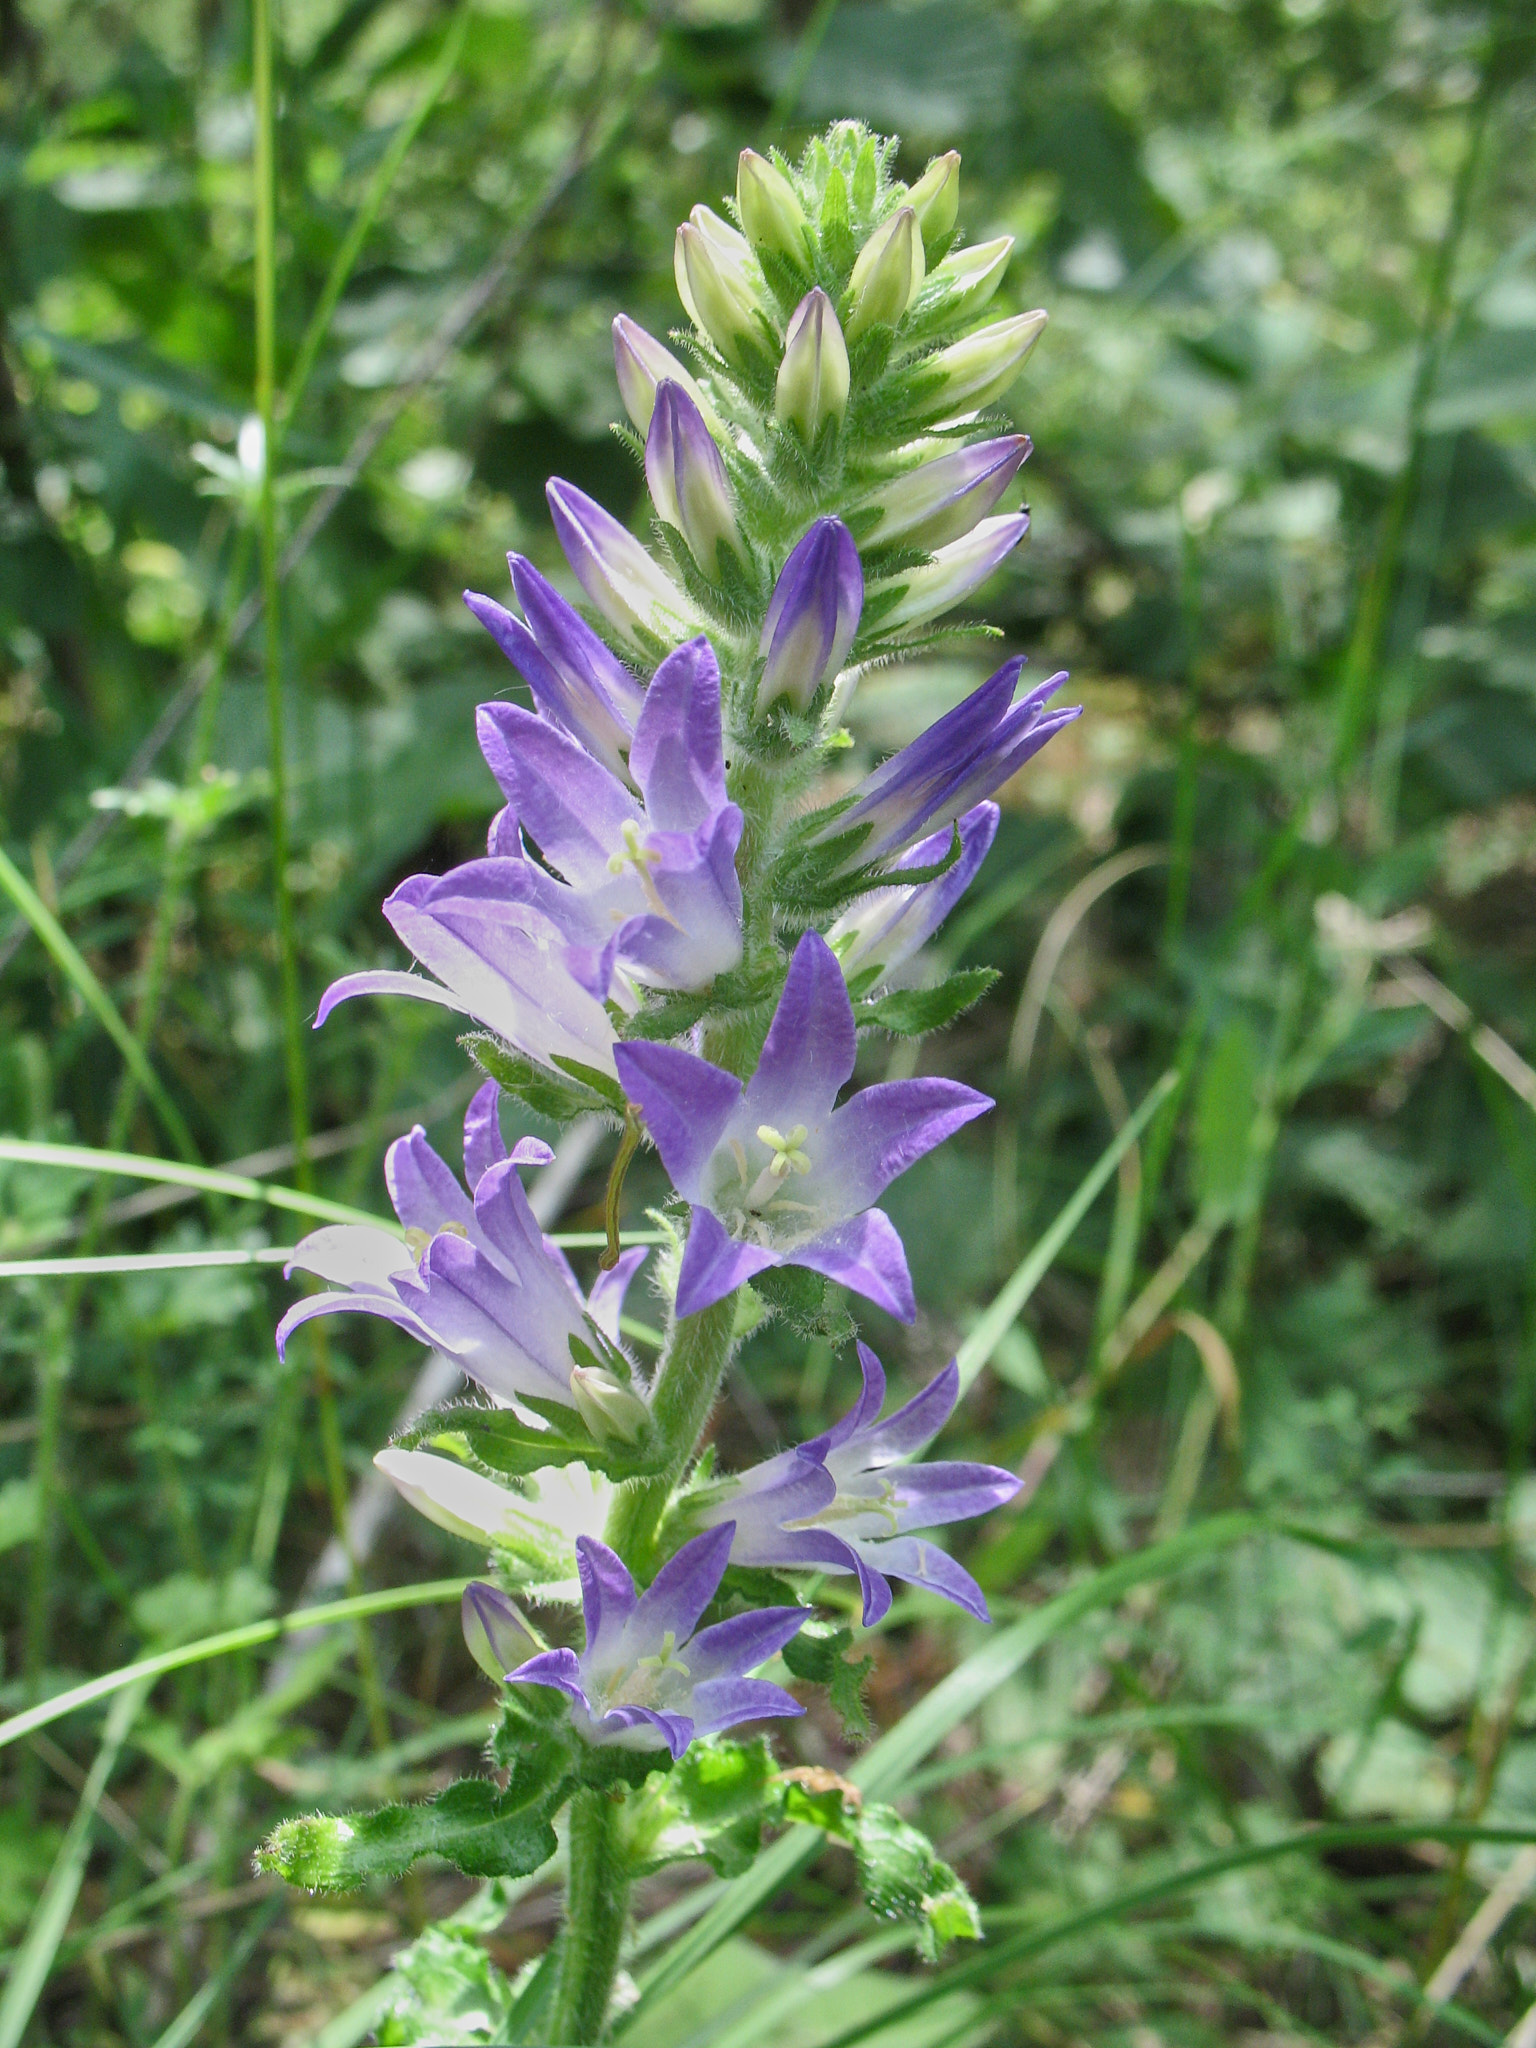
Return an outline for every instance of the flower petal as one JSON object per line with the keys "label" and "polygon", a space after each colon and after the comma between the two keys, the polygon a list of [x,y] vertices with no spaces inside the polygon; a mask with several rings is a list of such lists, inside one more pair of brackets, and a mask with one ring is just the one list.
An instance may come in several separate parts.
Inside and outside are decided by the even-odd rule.
{"label": "flower petal", "polygon": [[640,1107],[647,1129],[678,1192],[689,1201],[699,1200],[703,1173],[741,1096],[741,1083],[735,1076],[677,1047],[632,1040],[615,1046],[615,1065],[626,1096]]}
{"label": "flower petal", "polygon": [[544,720],[514,704],[498,702],[480,705],[476,714],[477,736],[484,756],[519,821],[531,835],[540,852],[575,888],[603,888],[611,882],[610,857],[624,852],[624,825],[639,826],[642,814],[628,790],[578,744]]}
{"label": "flower petal", "polygon": [[835,1187],[839,1205],[849,1214],[875,1202],[888,1184],[965,1124],[994,1107],[992,1099],[960,1083],[940,1077],[925,1077],[908,1081],[877,1083],[859,1091],[832,1116],[824,1173],[829,1194]]}
{"label": "flower petal", "polygon": [[507,1681],[513,1683],[532,1683],[558,1690],[585,1706],[590,1705],[581,1683],[579,1666],[575,1653],[566,1647],[542,1652],[505,1674]]}
{"label": "flower petal", "polygon": [[859,1544],[861,1560],[872,1575],[888,1575],[935,1593],[957,1605],[984,1623],[992,1619],[983,1593],[970,1574],[938,1546],[912,1534]]}
{"label": "flower petal", "polygon": [[695,1635],[688,1647],[687,1659],[695,1687],[729,1673],[738,1675],[753,1672],[782,1649],[812,1616],[809,1608],[783,1606],[756,1610],[731,1617]]}
{"label": "flower petal", "polygon": [[803,1715],[805,1709],[784,1689],[768,1681],[746,1678],[718,1678],[701,1683],[694,1692],[696,1715],[695,1732],[701,1736],[716,1733],[745,1721],[770,1718],[788,1718]]}
{"label": "flower petal", "polygon": [[676,1304],[678,1315],[686,1318],[722,1300],[760,1272],[786,1261],[771,1249],[732,1238],[714,1213],[700,1205],[692,1208],[689,1232],[680,1268]]}
{"label": "flower petal", "polygon": [[606,1662],[637,1609],[638,1601],[632,1577],[615,1552],[594,1537],[579,1535],[575,1543],[586,1635],[582,1664],[590,1670],[596,1662]]}
{"label": "flower petal", "polygon": [[644,1656],[660,1649],[665,1636],[670,1632],[677,1644],[686,1644],[718,1587],[726,1567],[734,1531],[729,1523],[693,1538],[668,1560],[641,1598],[627,1627],[627,1649]]}
{"label": "flower petal", "polygon": [[916,1305],[903,1246],[894,1226],[883,1210],[871,1208],[794,1249],[791,1262],[813,1269],[863,1295],[904,1323],[915,1321]]}
{"label": "flower petal", "polygon": [[656,829],[694,832],[726,804],[719,667],[709,641],[701,634],[662,660],[649,686],[638,718],[629,767],[644,796],[648,818]]}
{"label": "flower petal", "polygon": [[742,1100],[750,1124],[767,1123],[780,1128],[819,1120],[853,1072],[858,1044],[851,1003],[839,961],[819,933],[807,930],[796,946],[782,993],[756,1070]]}

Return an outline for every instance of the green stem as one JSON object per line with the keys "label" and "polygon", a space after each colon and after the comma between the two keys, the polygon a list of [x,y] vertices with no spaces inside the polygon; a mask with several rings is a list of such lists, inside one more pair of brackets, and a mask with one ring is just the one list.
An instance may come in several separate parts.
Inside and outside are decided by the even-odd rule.
{"label": "green stem", "polygon": [[695,1451],[717,1396],[733,1347],[736,1298],[734,1294],[697,1314],[673,1322],[652,1399],[652,1417],[668,1450],[665,1468],[656,1476],[626,1483],[610,1511],[606,1539],[633,1572],[645,1576],[653,1560],[656,1534],[673,1489]]}
{"label": "green stem", "polygon": [[560,1964],[560,1979],[549,2038],[558,2044],[591,2044],[600,2041],[612,1993],[627,1913],[629,1887],[618,1834],[621,1802],[604,1792],[585,1787],[576,1793],[570,1810],[566,1920]]}

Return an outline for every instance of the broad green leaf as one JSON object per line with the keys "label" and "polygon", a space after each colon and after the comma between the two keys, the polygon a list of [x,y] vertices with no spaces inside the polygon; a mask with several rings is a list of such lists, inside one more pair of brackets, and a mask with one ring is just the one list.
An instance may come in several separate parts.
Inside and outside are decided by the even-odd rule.
{"label": "broad green leaf", "polygon": [[617,1479],[642,1476],[659,1469],[656,1446],[650,1438],[633,1445],[617,1440],[599,1443],[573,1408],[568,1410],[555,1403],[533,1400],[525,1404],[551,1422],[544,1431],[521,1419],[510,1409],[493,1409],[470,1403],[450,1403],[417,1417],[393,1439],[402,1449],[417,1449],[444,1440],[467,1447],[473,1458],[495,1475],[522,1478],[542,1469],[578,1462]]}
{"label": "broad green leaf", "polygon": [[853,1630],[811,1621],[784,1647],[783,1660],[796,1679],[826,1686],[831,1707],[840,1717],[845,1737],[851,1742],[867,1741],[871,1728],[862,1693],[875,1664],[872,1655],[852,1662],[845,1654],[854,1641]]}
{"label": "broad green leaf", "polygon": [[760,1737],[747,1744],[718,1739],[695,1741],[669,1773],[651,1780],[625,1810],[625,1842],[633,1876],[641,1876],[678,1860],[701,1856],[723,1877],[745,1870],[759,1850],[764,1825],[781,1818],[782,1785],[766,1740]]}
{"label": "broad green leaf", "polygon": [[858,1004],[855,1014],[858,1027],[877,1027],[902,1036],[920,1036],[945,1026],[977,1002],[1000,977],[997,969],[981,967],[958,971],[930,989],[897,990],[881,997]]}

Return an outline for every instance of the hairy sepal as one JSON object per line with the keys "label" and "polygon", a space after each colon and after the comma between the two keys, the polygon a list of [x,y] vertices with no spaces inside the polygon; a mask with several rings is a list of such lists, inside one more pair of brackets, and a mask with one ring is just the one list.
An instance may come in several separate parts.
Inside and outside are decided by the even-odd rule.
{"label": "hairy sepal", "polygon": [[807,1338],[822,1338],[835,1346],[850,1340],[854,1333],[852,1318],[824,1277],[805,1267],[787,1266],[768,1269],[756,1276],[751,1286],[769,1313],[785,1321],[797,1335]]}
{"label": "hairy sepal", "polygon": [[662,1451],[649,1433],[634,1445],[618,1440],[600,1442],[574,1410],[543,1399],[523,1399],[519,1402],[551,1425],[543,1430],[521,1419],[515,1411],[467,1402],[446,1403],[415,1418],[391,1440],[400,1449],[430,1449],[444,1438],[467,1447],[475,1463],[493,1477],[526,1477],[542,1469],[577,1462],[617,1480],[648,1476],[661,1469]]}
{"label": "hairy sepal", "polygon": [[979,1001],[999,978],[999,971],[986,966],[957,971],[930,988],[896,990],[855,1004],[855,1018],[858,1028],[877,1028],[900,1036],[920,1037],[947,1025]]}
{"label": "hairy sepal", "polygon": [[556,1059],[560,1071],[531,1060],[488,1033],[471,1033],[458,1041],[483,1072],[534,1112],[562,1125],[593,1112],[622,1119],[625,1104],[615,1080],[597,1070],[564,1058]]}

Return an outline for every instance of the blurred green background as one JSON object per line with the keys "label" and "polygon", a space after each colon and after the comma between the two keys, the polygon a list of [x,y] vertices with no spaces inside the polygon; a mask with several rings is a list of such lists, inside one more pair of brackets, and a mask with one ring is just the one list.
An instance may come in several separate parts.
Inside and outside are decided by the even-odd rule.
{"label": "blurred green background", "polygon": [[[966,235],[1018,237],[1001,310],[1048,306],[1052,324],[1003,411],[1031,435],[1032,534],[981,607],[1040,673],[1067,666],[1088,713],[1008,790],[999,844],[940,952],[1003,970],[994,994],[943,1040],[868,1049],[868,1074],[941,1066],[996,1094],[1000,1109],[893,1191],[923,1311],[914,1330],[865,1325],[907,1392],[943,1361],[1161,1073],[1178,1084],[978,1380],[945,1446],[1026,1469],[1031,1485],[965,1552],[1004,1621],[1225,1510],[1257,1516],[1182,1573],[1097,1605],[978,1701],[911,1800],[987,1909],[988,1957],[949,2000],[902,2011],[925,1980],[864,1916],[834,1852],[628,2039],[814,2048],[890,2004],[884,2046],[1500,2041],[1536,1997],[1533,1861],[1477,1830],[1536,1832],[1536,1072],[1536,97],[1529,9],[1389,0],[634,0],[283,0],[276,13],[279,630],[265,640],[253,542],[252,22],[240,0],[0,0],[0,845],[0,1133],[220,1164],[382,1208],[382,1143],[419,1117],[451,1160],[467,1083],[451,1019],[407,1005],[353,1004],[302,1048],[313,1165],[298,1160],[286,1063],[263,648],[280,662],[300,1007],[345,969],[401,961],[376,906],[396,879],[474,855],[495,801],[471,709],[516,681],[459,601],[465,584],[504,597],[509,547],[562,575],[541,492],[554,471],[639,522],[642,479],[613,435],[612,316],[673,326],[673,225],[733,188],[735,157],[849,113],[902,136],[903,172],[959,147]],[[447,1874],[325,1906],[250,1880],[252,1846],[287,1813],[423,1791],[472,1761],[492,1704],[441,1603],[285,1650],[197,1664],[108,1725],[99,1706],[3,1752],[0,2045],[359,2042],[392,1955],[469,1893]],[[325,1549],[422,1362],[405,1338],[367,1323],[275,1360],[280,1276],[257,1266],[26,1277],[0,1270],[0,1708],[335,1588],[426,1581],[475,1568],[465,1546],[403,1516],[355,1530],[352,1572]],[[0,1262],[291,1244],[294,1218],[233,1199],[166,1203],[140,1181],[0,1160]],[[772,1328],[746,1348],[718,1440],[739,1459],[841,1412],[852,1362]],[[980,1639],[972,1624],[911,1596],[872,1641],[871,1715],[888,1727]],[[900,744],[987,673],[998,650],[961,636],[948,657],[869,679],[852,714],[866,755]],[[509,1972],[549,1938],[553,1894],[536,1888],[471,1936]],[[565,1223],[592,1225],[609,1141],[570,1164]],[[842,1731],[818,1709],[781,1741],[797,1762],[844,1761]],[[1356,1830],[1309,1853],[1240,1861],[1320,1820]],[[495,2039],[485,2005],[427,2038]],[[684,1895],[676,1878],[642,1888],[646,1915]],[[632,1221],[661,1184],[633,1174]]]}

